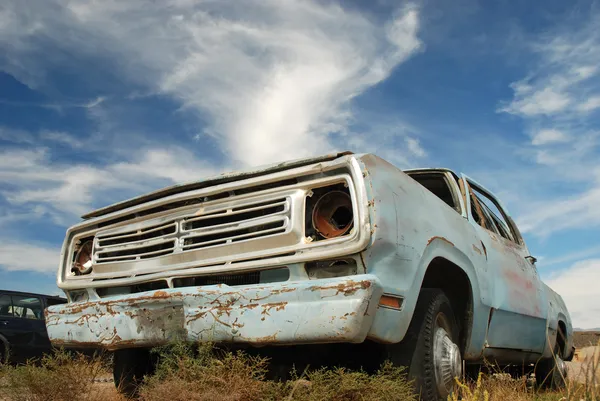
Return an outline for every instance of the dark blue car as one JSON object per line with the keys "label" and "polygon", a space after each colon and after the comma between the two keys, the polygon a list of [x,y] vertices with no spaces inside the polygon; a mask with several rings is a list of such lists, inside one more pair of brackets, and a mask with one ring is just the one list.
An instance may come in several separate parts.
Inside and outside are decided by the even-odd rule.
{"label": "dark blue car", "polygon": [[47,332],[44,317],[44,310],[49,306],[67,303],[66,299],[56,296],[51,296],[39,294],[2,290],[0,290],[0,362],[6,363],[10,362],[15,363],[23,362],[31,358],[38,358],[52,349]]}

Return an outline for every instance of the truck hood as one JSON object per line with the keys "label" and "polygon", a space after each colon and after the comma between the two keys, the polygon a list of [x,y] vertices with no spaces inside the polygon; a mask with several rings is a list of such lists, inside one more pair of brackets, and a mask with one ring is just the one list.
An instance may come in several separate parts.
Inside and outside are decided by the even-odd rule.
{"label": "truck hood", "polygon": [[137,197],[107,206],[88,213],[81,217],[85,220],[94,218],[168,196],[185,192],[244,179],[252,178],[272,173],[304,166],[316,163],[330,161],[334,160],[345,155],[352,154],[353,152],[346,151],[344,152],[333,153],[315,157],[298,159],[256,167],[252,169],[225,173],[199,181],[176,185],[168,187]]}

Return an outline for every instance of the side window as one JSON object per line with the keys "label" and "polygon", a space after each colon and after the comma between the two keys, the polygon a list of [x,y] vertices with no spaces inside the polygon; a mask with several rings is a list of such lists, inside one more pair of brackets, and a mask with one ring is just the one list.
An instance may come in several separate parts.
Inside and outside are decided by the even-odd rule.
{"label": "side window", "polygon": [[43,309],[42,304],[40,299],[36,297],[16,296],[12,296],[12,303],[13,313],[15,317],[19,317],[31,319],[43,319]]}
{"label": "side window", "polygon": [[497,233],[496,227],[492,222],[492,218],[488,215],[486,210],[477,196],[476,196],[471,189],[470,191],[471,213],[476,223],[484,228],[493,232]]}
{"label": "side window", "polygon": [[8,295],[0,295],[0,316],[5,317],[13,317],[12,310],[11,297]]}
{"label": "side window", "polygon": [[449,206],[460,212],[460,208],[452,190],[451,190],[444,173],[409,173],[409,176],[426,188]]}
{"label": "side window", "polygon": [[[506,239],[518,243],[517,237],[508,223],[508,220],[505,214],[497,203],[491,198],[476,187],[477,186],[470,185],[472,208],[475,202],[475,208],[481,209],[481,213],[486,219],[485,226],[478,221],[478,223],[489,230],[497,233]],[[476,201],[472,202],[475,197]]]}

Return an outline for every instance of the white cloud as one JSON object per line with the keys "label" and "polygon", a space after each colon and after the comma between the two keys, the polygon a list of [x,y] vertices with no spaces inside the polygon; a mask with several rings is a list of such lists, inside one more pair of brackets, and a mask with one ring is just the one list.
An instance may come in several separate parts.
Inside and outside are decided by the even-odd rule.
{"label": "white cloud", "polygon": [[560,198],[554,198],[544,201],[540,201],[530,205],[529,211],[522,214],[518,220],[520,230],[525,233],[532,233],[538,236],[547,236],[558,231],[577,228],[591,228],[600,226],[600,194],[600,183],[591,189],[570,197]]}
{"label": "white cloud", "polygon": [[579,110],[585,112],[589,112],[594,110],[598,108],[600,108],[600,96],[596,95],[590,97],[578,106]]}
{"label": "white cloud", "polygon": [[80,148],[84,146],[84,141],[79,139],[72,135],[68,133],[59,131],[42,131],[40,134],[41,139],[42,139],[54,142],[61,143],[65,144],[73,148]]}
{"label": "white cloud", "polygon": [[12,242],[5,238],[0,241],[0,266],[6,270],[18,271],[29,270],[44,272],[55,272],[58,267],[60,255],[60,247],[54,247],[47,245],[43,245],[32,243],[20,243]]}
{"label": "white cloud", "polygon": [[514,86],[515,94],[515,99],[506,107],[500,110],[514,114],[519,114],[524,116],[549,115],[565,111],[572,101],[570,97],[559,89],[550,87],[536,88],[535,89],[529,86]]}
{"label": "white cloud", "polygon": [[45,57],[47,50],[37,46],[36,39],[43,38],[60,47],[112,60],[129,80],[157,93],[169,95],[181,102],[184,108],[201,114],[209,124],[208,130],[217,137],[223,150],[236,164],[253,165],[323,152],[334,147],[329,134],[344,131],[352,116],[348,103],[363,91],[388,77],[394,68],[421,49],[422,45],[417,36],[419,25],[418,9],[408,6],[401,9],[388,21],[375,21],[331,3],[260,0],[247,1],[241,14],[237,1],[199,2],[176,0],[160,2],[77,1],[57,2],[41,0],[34,4],[14,3],[3,12],[8,22],[0,32],[0,49],[8,53],[4,68],[32,86],[42,83],[44,72],[36,65],[36,57]]}
{"label": "white cloud", "polygon": [[528,164],[526,174],[532,180],[543,180],[545,185],[528,183],[530,190],[526,193],[519,187],[517,194],[520,198],[521,212],[518,220],[522,231],[540,237],[545,237],[562,230],[600,227],[600,214],[597,205],[600,200],[600,180],[594,175],[597,169],[599,133],[594,115],[590,112],[600,105],[600,36],[597,25],[600,20],[600,14],[595,13],[589,16],[587,21],[578,21],[555,26],[553,30],[547,31],[533,40],[530,46],[532,56],[527,76],[512,84],[513,98],[497,110],[522,117],[526,128],[531,134],[531,145],[521,146],[518,150]]}
{"label": "white cloud", "polygon": [[595,301],[600,298],[600,288],[597,284],[600,280],[600,259],[590,259],[577,262],[570,267],[557,273],[545,281],[550,287],[562,296],[570,312],[575,327],[584,328],[591,328],[600,327],[600,303]]}
{"label": "white cloud", "polygon": [[556,129],[544,129],[537,132],[533,135],[532,140],[532,144],[537,146],[552,143],[556,143],[567,142],[569,139],[568,135]]}
{"label": "white cloud", "polygon": [[531,44],[532,55],[539,60],[536,66],[526,78],[512,84],[514,95],[512,101],[500,108],[499,111],[506,112],[528,118],[542,116],[576,118],[582,112],[588,112],[600,106],[600,69],[596,68],[600,61],[600,35],[596,28],[600,18],[596,15],[592,15],[587,22],[577,21],[577,29],[573,29],[573,25],[567,24],[543,35]]}
{"label": "white cloud", "polygon": [[405,137],[405,142],[410,152],[417,157],[421,158],[426,156],[426,152],[425,151],[421,146],[419,140],[414,138],[409,137]]}
{"label": "white cloud", "polygon": [[12,151],[0,151],[0,182],[4,188],[1,193],[8,202],[15,208],[16,215],[26,217],[27,213],[16,211],[24,208],[30,211],[30,216],[50,215],[56,223],[64,226],[74,223],[79,215],[89,212],[91,208],[105,205],[144,192],[157,189],[163,186],[192,180],[215,174],[215,170],[210,166],[196,160],[193,154],[185,149],[173,146],[167,146],[161,149],[150,148],[132,152],[131,159],[101,166],[94,166],[82,164],[53,164],[50,153],[44,149]]}

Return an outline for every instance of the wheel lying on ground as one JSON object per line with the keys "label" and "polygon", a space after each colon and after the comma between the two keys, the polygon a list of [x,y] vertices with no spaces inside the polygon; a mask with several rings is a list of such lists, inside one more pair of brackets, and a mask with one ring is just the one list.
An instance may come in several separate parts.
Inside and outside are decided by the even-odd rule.
{"label": "wheel lying on ground", "polygon": [[134,348],[130,349],[124,349],[115,351],[113,355],[113,376],[115,385],[118,391],[128,397],[132,398],[137,396],[139,387],[142,383],[144,376],[153,373],[155,366],[152,360],[149,349],[141,348]]}
{"label": "wheel lying on ground", "polygon": [[535,368],[535,375],[538,386],[544,388],[557,389],[561,389],[566,386],[567,370],[567,366],[564,360],[564,350],[561,344],[564,344],[565,337],[560,328],[557,334],[557,339],[553,355],[551,358],[545,359],[538,362]]}
{"label": "wheel lying on ground", "polygon": [[449,301],[443,291],[436,289],[422,289],[415,310],[411,323],[404,339],[401,343],[390,346],[389,357],[396,366],[407,366],[409,379],[414,380],[415,389],[422,401],[435,401],[446,400],[455,387],[455,377],[462,378],[462,355],[458,345],[459,329]]}

